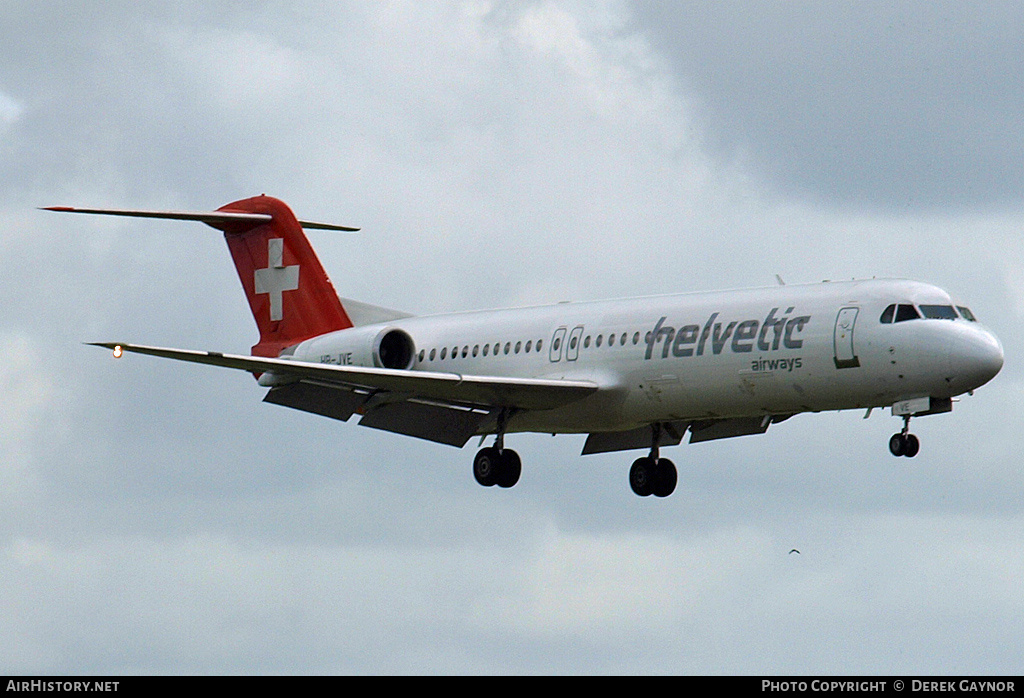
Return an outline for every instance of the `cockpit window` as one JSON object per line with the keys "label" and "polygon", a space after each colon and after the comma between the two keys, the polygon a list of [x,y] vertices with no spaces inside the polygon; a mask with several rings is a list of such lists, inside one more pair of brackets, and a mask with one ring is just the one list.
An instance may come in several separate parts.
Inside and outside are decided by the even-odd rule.
{"label": "cockpit window", "polygon": [[962,306],[957,306],[961,316],[965,319],[972,322],[977,322],[976,318],[973,314],[970,309]]}
{"label": "cockpit window", "polygon": [[920,305],[920,309],[926,318],[933,319],[940,319],[955,320],[958,316],[956,310],[951,305]]}
{"label": "cockpit window", "polygon": [[899,304],[896,311],[895,322],[897,323],[920,318],[921,316],[913,305],[905,304]]}
{"label": "cockpit window", "polygon": [[893,320],[896,308],[896,304],[891,304],[884,310],[880,318],[880,323],[885,324],[889,324],[893,322]]}

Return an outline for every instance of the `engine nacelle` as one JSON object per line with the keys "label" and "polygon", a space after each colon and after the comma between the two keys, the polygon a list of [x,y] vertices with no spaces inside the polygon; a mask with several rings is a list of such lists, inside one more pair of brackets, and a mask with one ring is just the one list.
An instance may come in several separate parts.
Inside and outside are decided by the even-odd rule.
{"label": "engine nacelle", "polygon": [[415,344],[411,336],[403,330],[396,328],[386,328],[376,335],[373,344],[372,356],[375,365],[381,368],[400,369],[404,370],[411,369],[414,364],[416,353]]}
{"label": "engine nacelle", "polygon": [[293,356],[297,360],[336,365],[348,365],[405,370],[412,368],[415,362],[416,354],[415,342],[405,330],[391,326],[382,327],[378,325],[346,329],[302,342],[295,349]]}

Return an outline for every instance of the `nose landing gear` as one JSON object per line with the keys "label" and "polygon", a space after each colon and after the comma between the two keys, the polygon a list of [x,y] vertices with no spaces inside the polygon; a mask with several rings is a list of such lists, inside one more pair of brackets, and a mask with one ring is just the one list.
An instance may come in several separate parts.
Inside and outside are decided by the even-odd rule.
{"label": "nose landing gear", "polygon": [[919,451],[920,445],[918,438],[914,435],[909,433],[909,428],[910,416],[904,416],[904,426],[901,432],[894,434],[889,441],[889,447],[890,451],[893,455],[898,457],[902,456],[911,458],[917,455]]}

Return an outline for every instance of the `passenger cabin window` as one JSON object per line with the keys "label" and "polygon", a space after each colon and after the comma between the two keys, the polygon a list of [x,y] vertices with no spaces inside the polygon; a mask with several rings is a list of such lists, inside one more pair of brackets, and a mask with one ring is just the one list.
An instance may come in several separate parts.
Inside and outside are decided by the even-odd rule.
{"label": "passenger cabin window", "polygon": [[934,319],[956,320],[958,316],[956,311],[952,306],[946,305],[920,305],[920,309],[925,318]]}
{"label": "passenger cabin window", "polygon": [[917,310],[913,305],[905,304],[899,304],[896,311],[895,322],[897,323],[916,319],[920,319],[921,316]]}
{"label": "passenger cabin window", "polygon": [[973,314],[968,308],[961,306],[957,306],[958,311],[959,311],[961,316],[965,319],[972,322],[977,322],[976,318]]}

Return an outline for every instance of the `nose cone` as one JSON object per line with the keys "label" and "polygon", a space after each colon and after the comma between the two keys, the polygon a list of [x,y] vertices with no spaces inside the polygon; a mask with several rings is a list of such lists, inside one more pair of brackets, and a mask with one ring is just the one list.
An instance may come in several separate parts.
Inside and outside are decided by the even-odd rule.
{"label": "nose cone", "polygon": [[964,378],[968,386],[968,390],[976,388],[986,383],[999,373],[1004,363],[1004,354],[1002,345],[994,334],[981,328],[970,328],[974,330],[968,335],[961,337],[954,350],[952,361],[957,368],[960,376]]}
{"label": "nose cone", "polygon": [[984,378],[985,383],[999,373],[1004,363],[1004,350],[999,340],[994,334],[987,332],[986,334],[989,340],[984,355],[980,360],[982,367]]}

